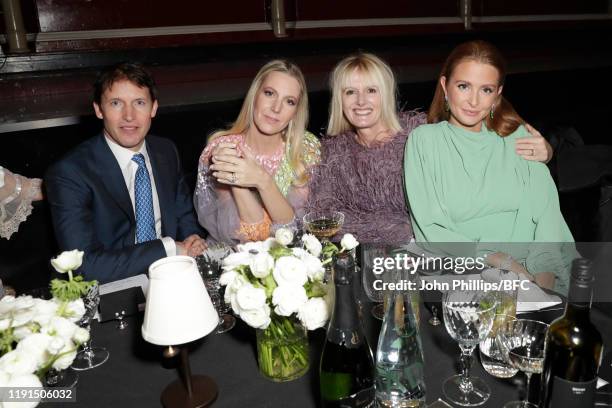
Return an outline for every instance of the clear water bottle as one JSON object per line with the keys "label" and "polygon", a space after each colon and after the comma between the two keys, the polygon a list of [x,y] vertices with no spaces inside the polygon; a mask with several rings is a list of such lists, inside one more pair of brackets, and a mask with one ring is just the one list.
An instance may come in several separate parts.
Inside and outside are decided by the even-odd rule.
{"label": "clear water bottle", "polygon": [[[378,406],[386,408],[425,407],[426,391],[424,377],[424,363],[421,340],[412,301],[414,294],[409,291],[396,290],[392,291],[387,290],[384,295],[386,307],[376,353],[376,370],[375,377],[376,399]],[[397,277],[396,282],[412,279],[407,270],[392,271]]]}

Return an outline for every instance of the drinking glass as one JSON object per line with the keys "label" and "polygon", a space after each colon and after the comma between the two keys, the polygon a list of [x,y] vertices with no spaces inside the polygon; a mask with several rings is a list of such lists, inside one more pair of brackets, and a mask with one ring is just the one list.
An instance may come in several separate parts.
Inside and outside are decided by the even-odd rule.
{"label": "drinking glass", "polygon": [[470,376],[473,349],[487,336],[493,325],[497,303],[494,295],[483,291],[448,291],[443,295],[442,306],[445,326],[450,335],[458,344],[461,351],[462,369],[462,374],[448,378],[443,385],[443,391],[449,401],[461,406],[478,406],[487,401],[491,392],[487,384],[480,378]]}
{"label": "drinking glass", "polygon": [[513,401],[505,404],[503,408],[537,408],[537,405],[529,402],[529,387],[532,374],[539,374],[542,372],[544,355],[544,343],[549,325],[540,321],[525,319],[518,319],[508,325],[507,329],[502,333],[504,346],[509,350],[508,357],[511,364],[518,370],[525,372],[526,376],[526,397],[524,401]]}
{"label": "drinking glass", "polygon": [[374,263],[376,258],[385,258],[388,254],[385,246],[372,246],[363,251],[362,268],[362,284],[365,292],[369,300],[376,303],[371,309],[371,313],[376,319],[383,320],[385,310],[383,302],[384,295],[384,290],[376,290],[374,287],[376,281],[380,280],[384,282],[388,271],[383,267],[380,273],[374,271]]}
{"label": "drinking glass", "polygon": [[[79,371],[91,369],[105,363],[109,357],[109,351],[102,347],[91,347],[91,334],[89,339],[89,340],[83,344],[83,349],[78,352],[71,366],[75,370],[79,370]],[[85,309],[85,315],[76,323],[81,327],[85,328],[91,333],[90,328],[91,321],[96,314],[100,300],[99,293],[99,286],[96,284],[91,286],[87,293],[83,298]]]}
{"label": "drinking glass", "polygon": [[323,246],[331,241],[328,240],[337,233],[342,227],[344,220],[344,215],[341,211],[313,211],[304,215],[303,219],[303,223],[306,230],[317,237],[321,242]]}
{"label": "drinking glass", "polygon": [[220,264],[204,255],[201,255],[195,258],[200,273],[213,305],[219,316],[219,322],[216,331],[217,334],[224,333],[232,329],[235,325],[236,319],[229,312],[230,307],[224,302],[221,286],[219,282],[220,272]]}
{"label": "drinking glass", "polygon": [[497,314],[496,313],[493,326],[486,338],[479,343],[479,351],[481,363],[484,369],[491,375],[500,378],[509,378],[514,376],[519,370],[510,363],[508,355],[509,351],[504,344],[504,333],[513,327],[513,323],[516,319],[513,315]]}

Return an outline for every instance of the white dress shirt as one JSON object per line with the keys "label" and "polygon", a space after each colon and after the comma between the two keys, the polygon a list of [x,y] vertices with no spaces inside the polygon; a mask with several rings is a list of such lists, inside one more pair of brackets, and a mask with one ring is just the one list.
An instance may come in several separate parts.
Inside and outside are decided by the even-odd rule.
{"label": "white dress shirt", "polygon": [[176,255],[176,242],[170,237],[161,237],[161,213],[156,188],[155,181],[150,161],[146,147],[146,139],[139,151],[135,152],[119,145],[105,134],[105,139],[120,167],[131,201],[133,210],[135,209],[135,194],[134,189],[136,172],[138,168],[138,164],[131,159],[136,154],[141,153],[144,157],[151,183],[156,234],[157,238],[162,240],[167,256],[171,256]]}

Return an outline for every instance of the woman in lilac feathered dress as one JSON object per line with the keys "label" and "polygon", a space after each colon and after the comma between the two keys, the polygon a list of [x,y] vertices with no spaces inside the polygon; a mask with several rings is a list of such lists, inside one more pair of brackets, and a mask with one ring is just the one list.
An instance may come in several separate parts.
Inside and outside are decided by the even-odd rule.
{"label": "woman in lilac feathered dress", "polygon": [[[396,84],[391,68],[383,61],[373,54],[361,53],[346,58],[338,63],[331,75],[330,84],[332,94],[327,135],[321,141],[321,163],[316,167],[310,180],[310,192],[306,210],[337,210],[346,214],[342,230],[333,239],[338,239],[345,233],[353,233],[361,243],[375,243],[396,244],[407,243],[413,236],[404,190],[402,162],[405,143],[411,131],[418,126],[426,123],[426,114],[416,111],[397,113]],[[551,153],[550,147],[536,130],[533,137],[517,148],[517,153],[528,155],[530,159],[548,160]]]}

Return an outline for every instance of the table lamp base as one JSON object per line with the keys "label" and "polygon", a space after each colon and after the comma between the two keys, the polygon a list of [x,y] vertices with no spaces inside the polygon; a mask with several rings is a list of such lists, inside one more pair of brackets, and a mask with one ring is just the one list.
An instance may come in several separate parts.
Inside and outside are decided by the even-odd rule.
{"label": "table lamp base", "polygon": [[218,393],[218,389],[214,381],[210,377],[201,375],[191,375],[192,393],[190,397],[185,386],[181,380],[177,380],[169,384],[164,390],[161,395],[161,401],[164,408],[201,408],[210,406],[216,400]]}

